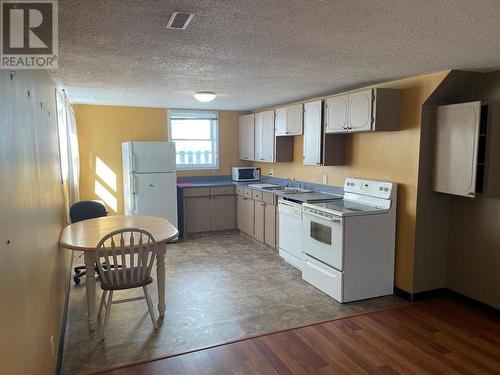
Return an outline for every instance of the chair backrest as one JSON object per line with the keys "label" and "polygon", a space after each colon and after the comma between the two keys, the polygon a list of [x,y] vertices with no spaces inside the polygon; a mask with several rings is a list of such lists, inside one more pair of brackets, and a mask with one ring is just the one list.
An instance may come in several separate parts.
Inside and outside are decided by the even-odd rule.
{"label": "chair backrest", "polygon": [[79,201],[71,206],[70,210],[70,214],[71,222],[74,223],[84,220],[106,216],[107,216],[107,211],[105,207],[101,202],[97,201]]}
{"label": "chair backrest", "polygon": [[156,243],[154,237],[148,232],[144,230],[136,228],[125,228],[110,233],[103,237],[99,242],[96,249],[97,253],[97,263],[101,279],[104,284],[114,287],[124,286],[134,284],[139,284],[147,280],[150,276],[156,254]]}

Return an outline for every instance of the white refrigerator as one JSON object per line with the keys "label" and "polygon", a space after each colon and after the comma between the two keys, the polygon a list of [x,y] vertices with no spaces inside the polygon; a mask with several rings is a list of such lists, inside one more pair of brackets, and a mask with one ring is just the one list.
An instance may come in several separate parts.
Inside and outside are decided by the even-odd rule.
{"label": "white refrigerator", "polygon": [[126,215],[151,215],[166,218],[173,226],[178,227],[177,208],[177,195],[176,164],[175,143],[171,142],[124,142],[122,146],[123,174],[124,186],[124,209]]}

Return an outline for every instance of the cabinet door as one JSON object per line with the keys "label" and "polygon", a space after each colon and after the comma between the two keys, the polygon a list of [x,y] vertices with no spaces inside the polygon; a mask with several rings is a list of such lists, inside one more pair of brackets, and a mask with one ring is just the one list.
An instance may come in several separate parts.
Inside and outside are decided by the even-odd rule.
{"label": "cabinet door", "polygon": [[322,122],[321,124],[322,116],[322,103],[320,99],[316,101],[307,103],[304,104],[304,129],[303,152],[303,163],[309,165],[320,165],[321,161],[321,134]]}
{"label": "cabinet door", "polygon": [[254,160],[254,140],[255,136],[254,131],[254,114],[239,116],[239,158],[243,160]]}
{"label": "cabinet door", "polygon": [[275,205],[265,204],[265,210],[264,214],[265,218],[264,223],[264,239],[265,243],[272,247],[276,247],[276,217],[275,210],[276,212]]}
{"label": "cabinet door", "polygon": [[470,197],[474,197],[475,193],[479,131],[479,126],[481,106],[481,102],[472,102],[452,105],[439,106],[436,113],[435,134],[435,150],[433,187],[435,191]]}
{"label": "cabinet door", "polygon": [[245,202],[244,198],[242,195],[238,195],[237,198],[237,228],[241,231],[245,231],[243,230],[244,226],[244,222]]}
{"label": "cabinet door", "polygon": [[249,235],[254,236],[254,201],[247,197],[242,196],[238,196],[237,201],[238,202],[237,207],[237,213],[238,219],[237,226],[239,230]]}
{"label": "cabinet door", "polygon": [[349,95],[349,102],[348,127],[350,132],[369,131],[372,129],[372,119],[373,97],[373,89],[357,92]]}
{"label": "cabinet door", "polygon": [[325,133],[343,133],[347,130],[348,110],[348,95],[341,95],[333,97],[326,99],[326,120]]}
{"label": "cabinet door", "polygon": [[301,104],[292,106],[286,107],[286,135],[301,135],[303,127],[303,105]]}
{"label": "cabinet door", "polygon": [[186,233],[191,233],[211,231],[212,227],[211,218],[211,197],[207,196],[208,197],[185,197],[185,209],[184,213],[185,221],[185,229]]}
{"label": "cabinet door", "polygon": [[279,108],[275,110],[275,134],[278,135],[286,135],[287,133],[287,108],[285,107],[283,108]]}
{"label": "cabinet door", "polygon": [[[255,113],[254,139],[254,161],[263,161],[263,136],[264,116],[264,112]],[[274,133],[273,136],[274,138]]]}
{"label": "cabinet door", "polygon": [[244,217],[245,226],[244,231],[248,234],[252,236],[254,236],[254,224],[255,226],[254,219],[255,211],[254,207],[254,203],[253,199],[245,197],[244,196],[245,202],[245,208],[244,212],[245,218]]}
{"label": "cabinet door", "polygon": [[255,212],[255,216],[254,237],[258,240],[262,242],[264,242],[264,237],[265,215],[265,206],[264,202],[260,201],[254,201]]}
{"label": "cabinet door", "polygon": [[222,230],[226,230],[235,228],[236,212],[235,195],[221,195],[219,196],[212,196],[212,231]]}
{"label": "cabinet door", "polygon": [[274,162],[274,149],[275,141],[274,118],[274,110],[266,111],[261,113],[263,114],[262,121],[262,136],[261,138],[262,144],[261,148],[262,152],[261,156],[260,161],[270,162]]}

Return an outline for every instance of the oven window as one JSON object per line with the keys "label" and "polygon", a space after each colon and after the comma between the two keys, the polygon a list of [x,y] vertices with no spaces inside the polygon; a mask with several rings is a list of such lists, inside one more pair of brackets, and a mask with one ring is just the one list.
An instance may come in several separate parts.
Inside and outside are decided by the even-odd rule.
{"label": "oven window", "polygon": [[310,237],[320,242],[329,245],[333,244],[332,243],[332,227],[328,226],[318,223],[311,221],[310,224]]}

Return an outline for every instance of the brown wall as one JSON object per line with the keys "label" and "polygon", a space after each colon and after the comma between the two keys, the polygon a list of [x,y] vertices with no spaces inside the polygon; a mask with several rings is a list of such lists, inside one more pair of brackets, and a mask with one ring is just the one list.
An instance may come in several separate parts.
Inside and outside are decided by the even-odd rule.
{"label": "brown wall", "polygon": [[[81,199],[101,199],[108,200],[108,209],[111,214],[123,214],[123,205],[121,143],[127,141],[167,141],[167,109],[158,108],[87,105],[74,105],[79,141],[81,165],[80,192]],[[198,175],[229,175],[231,171],[231,166],[239,164],[238,156],[237,125],[239,112],[225,111],[219,111],[219,169],[213,170],[185,171],[179,171],[177,176]],[[98,157],[110,170],[109,174],[116,182],[116,191],[103,180],[96,172],[96,161]],[[100,196],[95,192],[96,181],[107,189],[109,198]],[[116,201],[116,212],[113,208],[113,201]]]}
{"label": "brown wall", "polygon": [[355,134],[349,136],[347,144],[347,165],[340,167],[325,167],[303,166],[302,161],[302,136],[296,136],[294,143],[294,163],[254,163],[262,168],[263,173],[267,175],[272,168],[275,176],[321,183],[323,175],[328,175],[330,185],[342,186],[345,178],[349,176],[391,181],[398,183],[397,231],[396,262],[396,286],[409,292],[413,292],[413,270],[415,230],[416,204],[421,116],[422,105],[446,76],[449,72],[440,72],[377,85],[376,87],[393,88],[401,89],[401,130],[394,132],[386,132]]}
{"label": "brown wall", "polygon": [[[2,256],[0,264],[0,293],[2,304],[0,311],[0,373],[18,375],[38,374],[54,374],[59,344],[66,292],[69,278],[70,252],[58,247],[58,239],[64,224],[64,203],[60,172],[55,103],[55,87],[45,72],[38,71],[17,71],[12,81],[8,71],[2,70],[0,74],[0,168],[2,175],[0,182],[0,252]],[[28,98],[27,89],[32,92],[33,97]],[[53,352],[50,340],[53,335]]]}
{"label": "brown wall", "polygon": [[493,121],[488,130],[488,138],[490,142],[487,149],[488,156],[486,162],[489,180],[484,194],[472,199],[461,197],[450,196],[450,216],[448,246],[448,287],[470,297],[500,309],[500,192],[498,188],[498,181],[500,177],[500,102],[500,72],[487,73],[477,81],[476,85],[468,87],[468,100],[483,100],[494,104],[495,108],[494,115],[489,118]]}

